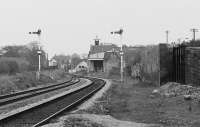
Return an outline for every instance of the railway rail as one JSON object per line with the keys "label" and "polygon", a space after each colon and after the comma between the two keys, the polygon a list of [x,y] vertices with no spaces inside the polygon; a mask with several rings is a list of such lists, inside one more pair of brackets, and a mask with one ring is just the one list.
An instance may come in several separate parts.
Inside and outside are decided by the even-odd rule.
{"label": "railway rail", "polygon": [[33,127],[37,127],[42,125],[46,123],[51,119],[61,113],[65,111],[67,111],[66,112],[71,110],[79,104],[87,99],[100,89],[105,85],[105,81],[101,79],[87,77],[85,77],[93,82],[90,84],[80,88],[75,89],[77,90],[72,91],[69,93],[49,101],[36,106],[19,113],[12,115],[2,119],[0,119],[0,127],[28,127],[32,126]]}
{"label": "railway rail", "polygon": [[73,77],[69,80],[61,83],[56,84],[43,87],[35,88],[36,89],[27,90],[11,94],[4,95],[0,96],[0,106],[6,105],[18,101],[29,98],[35,96],[45,93],[56,90],[61,89],[65,87],[71,86],[72,85],[80,81],[79,79]]}

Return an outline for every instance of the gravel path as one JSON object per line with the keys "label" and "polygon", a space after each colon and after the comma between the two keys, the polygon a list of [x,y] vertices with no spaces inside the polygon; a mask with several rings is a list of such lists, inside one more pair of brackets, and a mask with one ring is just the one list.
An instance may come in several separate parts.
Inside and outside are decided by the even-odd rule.
{"label": "gravel path", "polygon": [[[147,124],[131,122],[127,121],[123,121],[119,120],[116,119],[111,116],[107,115],[103,115],[89,114],[70,114],[70,115],[60,118],[59,123],[48,124],[41,127],[73,127],[86,127],[83,125],[91,125],[95,123],[100,126],[107,127],[159,127],[159,126]],[[72,126],[70,125],[73,124]]]}
{"label": "gravel path", "polygon": [[110,87],[112,83],[112,81],[110,80],[104,79],[106,82],[105,86],[99,91],[91,98],[81,105],[80,105],[76,111],[73,112],[76,112],[80,110],[85,110],[91,107],[96,103],[98,102],[96,101],[97,99],[102,97],[105,92],[106,94],[106,92]]}

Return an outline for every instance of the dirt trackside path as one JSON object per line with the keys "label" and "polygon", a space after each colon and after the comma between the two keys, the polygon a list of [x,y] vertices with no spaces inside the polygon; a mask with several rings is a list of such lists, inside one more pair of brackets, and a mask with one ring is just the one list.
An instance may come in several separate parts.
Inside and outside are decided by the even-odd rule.
{"label": "dirt trackside path", "polygon": [[121,82],[114,81],[112,87],[108,93],[110,94],[110,99],[108,107],[109,111],[109,113],[114,117],[123,120],[133,121],[137,122],[150,123],[158,123],[159,119],[159,113],[157,110],[156,112],[157,106],[154,102],[155,101],[150,98],[151,91],[155,88],[147,86],[147,84],[141,84],[136,81],[129,81],[123,84],[119,83]]}
{"label": "dirt trackside path", "polygon": [[139,123],[154,124],[159,124],[160,126],[160,112],[157,110],[158,108],[156,101],[157,100],[153,100],[150,96],[152,91],[155,87],[151,86],[148,85],[150,84],[142,83],[137,82],[139,81],[133,80],[126,80],[122,85],[120,81],[113,80],[111,88],[109,89],[105,98],[107,98],[108,102],[104,106],[104,111],[105,113],[110,115],[117,119],[125,121],[131,121]]}

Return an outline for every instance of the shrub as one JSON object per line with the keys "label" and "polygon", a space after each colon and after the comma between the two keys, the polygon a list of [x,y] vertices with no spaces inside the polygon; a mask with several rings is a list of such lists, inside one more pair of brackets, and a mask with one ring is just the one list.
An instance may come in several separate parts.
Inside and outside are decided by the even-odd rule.
{"label": "shrub", "polygon": [[15,74],[18,72],[19,72],[19,67],[16,61],[8,61],[7,63],[9,67],[9,73],[10,75]]}
{"label": "shrub", "polygon": [[120,75],[120,68],[118,67],[112,67],[112,68],[109,72],[109,76],[118,75]]}
{"label": "shrub", "polygon": [[153,85],[158,85],[159,81],[158,83],[159,79],[159,72],[155,72],[149,73],[142,72],[142,78],[144,78],[144,80],[149,82],[150,83],[155,84]]}
{"label": "shrub", "polygon": [[10,77],[11,76],[1,76],[0,79],[0,95],[5,94],[11,93],[17,91],[15,90],[19,90],[17,88]]}
{"label": "shrub", "polygon": [[19,67],[16,61],[1,61],[0,64],[0,73],[6,73],[10,75],[15,74],[18,72],[19,72]]}
{"label": "shrub", "polygon": [[1,61],[0,64],[0,73],[8,73],[9,71],[9,67],[6,62],[7,61]]}
{"label": "shrub", "polygon": [[1,57],[0,60],[0,73],[13,74],[17,74],[15,73],[26,71],[28,70],[28,66],[29,64],[26,60],[22,58],[6,57]]}

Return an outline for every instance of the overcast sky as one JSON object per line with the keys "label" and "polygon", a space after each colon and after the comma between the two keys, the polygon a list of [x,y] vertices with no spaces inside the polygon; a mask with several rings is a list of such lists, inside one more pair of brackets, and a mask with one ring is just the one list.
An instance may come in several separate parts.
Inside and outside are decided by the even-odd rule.
{"label": "overcast sky", "polygon": [[[27,33],[30,31],[34,31],[41,27],[42,31],[42,44],[50,54],[50,55],[63,53],[66,54],[71,54],[75,52],[80,53],[88,53],[90,44],[93,44],[93,40],[97,34],[103,42],[120,44],[118,37],[110,35],[110,31],[120,28],[124,28],[123,43],[128,45],[153,44],[157,44],[165,41],[165,30],[169,30],[169,40],[173,41],[179,38],[184,39],[187,37],[192,38],[191,28],[200,28],[200,18],[199,14],[200,10],[200,0],[0,0],[0,47],[9,44],[25,44],[38,38]],[[200,39],[200,31],[196,36]]]}

